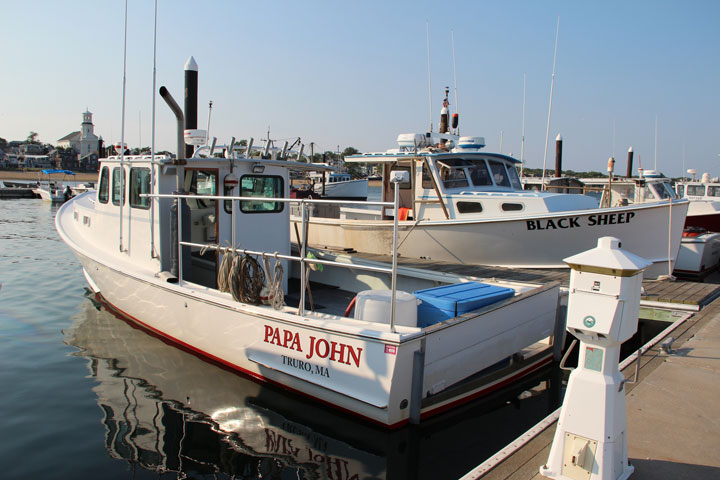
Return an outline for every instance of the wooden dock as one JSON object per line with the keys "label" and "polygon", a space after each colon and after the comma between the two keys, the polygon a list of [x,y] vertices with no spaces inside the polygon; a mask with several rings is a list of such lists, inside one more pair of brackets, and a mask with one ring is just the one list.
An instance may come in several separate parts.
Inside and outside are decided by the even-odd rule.
{"label": "wooden dock", "polygon": [[10,199],[33,198],[37,198],[34,192],[29,188],[6,188],[0,188],[0,199]]}
{"label": "wooden dock", "polygon": [[[720,300],[715,300],[700,312],[683,321],[672,333],[675,340],[669,353],[660,348],[662,340],[642,355],[638,384],[626,384],[627,431],[629,463],[635,467],[632,479],[643,480],[698,479],[720,478],[720,427],[718,423],[720,416],[720,346]],[[514,446],[506,447],[507,456],[502,454],[488,461],[466,475],[462,480],[542,480],[539,469],[547,461],[556,427],[556,421],[548,421],[521,437]],[[634,375],[634,363],[623,371],[626,379]]]}

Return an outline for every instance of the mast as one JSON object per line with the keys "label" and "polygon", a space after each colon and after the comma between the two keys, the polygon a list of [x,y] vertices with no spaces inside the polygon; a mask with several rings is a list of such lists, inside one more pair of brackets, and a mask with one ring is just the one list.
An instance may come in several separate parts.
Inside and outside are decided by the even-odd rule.
{"label": "mast", "polygon": [[210,99],[209,104],[208,119],[207,123],[206,138],[206,144],[207,144],[209,140],[210,126],[211,115],[213,103],[212,99],[211,101]]}
{"label": "mast", "polygon": [[460,134],[459,127],[459,112],[458,93],[457,86],[456,63],[455,54],[454,35],[454,31],[451,30],[452,53],[453,61],[454,88],[454,93],[456,109],[456,112],[453,116],[453,120],[452,125],[455,130],[454,134],[458,135]]}
{"label": "mast", "polygon": [[121,132],[120,153],[121,160],[120,163],[121,168],[120,183],[120,191],[119,208],[120,212],[119,219],[119,250],[124,252],[123,245],[123,204],[125,187],[124,182],[125,177],[124,170],[124,157],[125,145],[124,141],[125,119],[126,82],[126,67],[127,35],[128,1],[126,0],[125,3],[125,15],[124,38],[123,69],[122,96]]}
{"label": "mast", "polygon": [[543,164],[542,181],[541,186],[544,187],[544,182],[546,165],[549,134],[551,115],[552,105],[554,86],[555,74],[557,51],[558,46],[559,28],[559,23],[560,19],[558,15],[556,31],[555,46],[554,53],[553,66],[550,95],[549,107],[547,124],[544,155]]}
{"label": "mast", "polygon": [[655,131],[654,152],[654,168],[656,172],[657,170],[657,162],[658,140],[658,117],[656,114],[655,119]]}
{"label": "mast", "polygon": [[526,98],[526,72],[523,75],[523,97],[522,120],[521,148],[520,160],[521,162],[521,169],[520,176],[523,177],[524,161],[524,155],[525,133],[525,120]]}
{"label": "mast", "polygon": [[[155,184],[155,124],[156,102],[156,55],[157,33],[157,0],[154,1],[154,32],[153,55],[153,71],[152,92],[151,149],[150,188],[153,189]],[[154,220],[155,200],[150,197],[150,236],[151,258],[156,258],[155,246],[154,229]]]}
{"label": "mast", "polygon": [[434,131],[433,130],[433,125],[432,102],[432,96],[430,63],[431,65],[430,58],[430,53],[429,30],[429,21],[426,21],[426,32],[427,50],[428,72],[428,87],[429,97],[430,119],[430,132]]}

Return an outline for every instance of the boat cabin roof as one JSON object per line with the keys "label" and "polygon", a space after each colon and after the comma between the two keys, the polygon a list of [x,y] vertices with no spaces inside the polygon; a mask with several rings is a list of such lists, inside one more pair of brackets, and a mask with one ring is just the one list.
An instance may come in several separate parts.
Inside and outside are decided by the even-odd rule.
{"label": "boat cabin roof", "polygon": [[[330,171],[333,169],[322,165],[286,160],[277,160],[240,157],[232,160],[235,164],[246,163],[254,165],[258,165],[282,167],[296,171]],[[222,157],[193,157],[185,159],[186,166],[190,166],[204,164],[216,164],[222,162],[230,162],[230,160]],[[131,164],[134,163],[147,163],[152,161],[151,155],[138,155],[136,156],[126,156],[122,159],[123,163]],[[174,159],[167,156],[155,156],[154,161],[162,165],[173,165]],[[122,160],[120,156],[111,156],[100,161],[103,162],[109,162],[118,163]]]}
{"label": "boat cabin roof", "polygon": [[513,164],[519,164],[520,161],[512,157],[498,153],[476,152],[381,152],[379,153],[369,153],[358,155],[354,155],[345,157],[345,162],[350,163],[394,163],[401,160],[407,160],[420,157],[440,160],[454,158],[466,158],[470,159],[489,158],[504,160]]}

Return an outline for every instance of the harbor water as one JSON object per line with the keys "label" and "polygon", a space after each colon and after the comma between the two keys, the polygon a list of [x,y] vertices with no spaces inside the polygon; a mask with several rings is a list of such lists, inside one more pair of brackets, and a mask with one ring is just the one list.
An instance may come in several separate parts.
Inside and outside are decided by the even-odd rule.
{"label": "harbor water", "polygon": [[515,386],[422,423],[395,431],[379,429],[279,389],[265,386],[173,346],[112,314],[89,295],[81,267],[54,229],[56,207],[40,200],[0,201],[0,401],[1,475],[2,479],[131,478],[356,479],[457,479],[557,408],[561,399],[562,375],[550,368]]}

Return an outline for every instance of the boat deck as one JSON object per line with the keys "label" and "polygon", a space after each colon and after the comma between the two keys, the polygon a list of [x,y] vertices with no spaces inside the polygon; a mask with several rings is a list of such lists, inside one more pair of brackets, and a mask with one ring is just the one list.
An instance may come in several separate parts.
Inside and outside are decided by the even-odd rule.
{"label": "boat deck", "polygon": [[[644,291],[642,297],[640,318],[653,320],[674,321],[678,316],[676,312],[698,311],[720,296],[720,284],[693,282],[670,278],[655,280],[644,280],[643,285]],[[437,261],[398,257],[398,267],[404,269],[431,271],[474,280],[493,279],[517,282],[546,284],[557,280],[563,288],[569,286],[570,269],[521,269],[460,264]],[[353,259],[373,264],[391,264],[391,256],[352,252]],[[326,250],[333,253],[340,254],[347,253],[342,250]]]}

